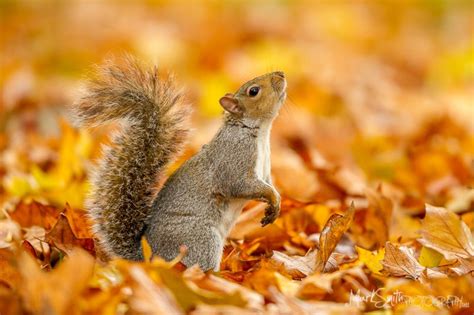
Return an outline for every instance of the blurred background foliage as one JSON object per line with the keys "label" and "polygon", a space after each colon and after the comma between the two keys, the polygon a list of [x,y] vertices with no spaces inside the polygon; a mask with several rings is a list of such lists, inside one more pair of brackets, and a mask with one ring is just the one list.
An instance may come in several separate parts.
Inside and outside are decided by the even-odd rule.
{"label": "blurred background foliage", "polygon": [[136,55],[146,63],[158,64],[162,72],[173,72],[186,91],[187,99],[195,106],[194,123],[196,128],[188,153],[192,153],[211,137],[219,124],[221,110],[217,101],[223,94],[236,90],[241,83],[253,77],[272,70],[284,70],[288,78],[289,99],[275,125],[273,136],[275,174],[281,190],[300,199],[325,200],[333,197],[322,194],[315,177],[300,177],[306,192],[294,192],[285,179],[285,175],[310,173],[308,159],[317,169],[332,164],[351,169],[351,174],[343,179],[357,196],[358,179],[383,180],[399,186],[418,199],[443,205],[451,199],[439,193],[449,187],[472,185],[474,114],[473,97],[474,69],[473,2],[469,0],[330,1],[35,1],[0,0],[0,177],[2,201],[32,195],[60,205],[67,201],[74,206],[82,207],[85,172],[88,161],[99,153],[97,143],[103,141],[104,132],[96,131],[91,134],[72,129],[62,117],[66,114],[65,107],[77,97],[81,82],[90,72],[91,66],[125,53]]}

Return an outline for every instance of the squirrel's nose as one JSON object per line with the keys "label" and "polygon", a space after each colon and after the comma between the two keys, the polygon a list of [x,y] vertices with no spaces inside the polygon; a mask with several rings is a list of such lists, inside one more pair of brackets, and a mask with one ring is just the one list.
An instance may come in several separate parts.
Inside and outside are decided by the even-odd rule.
{"label": "squirrel's nose", "polygon": [[278,76],[283,79],[285,78],[285,76],[284,72],[280,71],[276,71],[275,70],[274,75]]}

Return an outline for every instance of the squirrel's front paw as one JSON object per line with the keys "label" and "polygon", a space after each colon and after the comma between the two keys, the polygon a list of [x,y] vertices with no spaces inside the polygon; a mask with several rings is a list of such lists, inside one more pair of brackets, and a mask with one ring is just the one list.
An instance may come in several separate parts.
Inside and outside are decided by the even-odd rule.
{"label": "squirrel's front paw", "polygon": [[262,219],[261,221],[262,227],[274,222],[279,215],[280,211],[280,207],[268,206],[265,211],[265,215]]}

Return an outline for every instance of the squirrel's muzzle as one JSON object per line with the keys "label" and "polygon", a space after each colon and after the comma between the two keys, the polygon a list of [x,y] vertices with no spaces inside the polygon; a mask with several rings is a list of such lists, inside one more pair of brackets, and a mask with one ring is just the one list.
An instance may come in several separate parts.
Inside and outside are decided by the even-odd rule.
{"label": "squirrel's muzzle", "polygon": [[286,81],[284,72],[281,71],[277,71],[272,73],[271,83],[273,88],[278,94],[282,94],[285,92],[287,84]]}

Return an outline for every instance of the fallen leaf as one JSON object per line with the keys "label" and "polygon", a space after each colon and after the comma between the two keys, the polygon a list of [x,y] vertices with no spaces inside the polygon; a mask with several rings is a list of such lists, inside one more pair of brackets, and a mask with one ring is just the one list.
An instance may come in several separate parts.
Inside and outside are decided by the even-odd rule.
{"label": "fallen leaf", "polygon": [[316,257],[316,261],[315,272],[322,272],[325,268],[325,266],[332,252],[336,247],[339,241],[343,235],[348,229],[353,219],[355,211],[353,203],[344,215],[335,214],[330,217],[323,229],[320,236],[319,243],[319,249]]}
{"label": "fallen leaf", "polygon": [[355,242],[361,246],[368,249],[373,250],[381,247],[388,241],[391,230],[392,220],[393,204],[391,200],[383,194],[382,186],[379,186],[376,190],[368,189],[365,190],[365,194],[368,204],[366,209],[360,209],[357,213],[354,219],[355,223],[351,226],[351,230]]}
{"label": "fallen leaf", "polygon": [[134,295],[131,299],[131,304],[132,310],[141,314],[154,314],[158,315],[165,314],[175,315],[180,314],[184,314],[184,311],[179,307],[174,298],[167,289],[154,283],[143,269],[137,266],[132,266],[130,270],[130,274],[135,283],[133,286]]}
{"label": "fallen leaf", "polygon": [[425,267],[437,267],[441,261],[443,257],[443,255],[436,251],[430,248],[426,247],[423,246],[420,253],[418,260],[421,265]]}
{"label": "fallen leaf", "polygon": [[458,275],[463,275],[471,273],[471,275],[474,271],[474,258],[466,259],[462,258],[458,258],[456,263],[452,266],[448,267]]}
{"label": "fallen leaf", "polygon": [[273,251],[273,254],[270,260],[272,262],[278,267],[281,266],[285,273],[289,274],[292,278],[297,279],[305,277],[314,272],[316,263],[316,251],[311,251],[305,256],[289,256],[281,252]]}
{"label": "fallen leaf", "polygon": [[434,277],[445,277],[446,275],[436,271],[423,267],[416,259],[414,255],[414,250],[405,246],[398,247],[387,241],[385,248],[385,254],[384,258],[381,262],[383,266],[383,273],[387,275],[398,277],[405,277],[411,279],[423,281],[422,276],[425,276],[429,278]]}
{"label": "fallen leaf", "polygon": [[467,225],[453,212],[440,207],[436,207],[426,204],[426,215],[423,221],[421,233],[422,237],[418,241],[425,246],[433,249],[443,254],[446,259],[456,259],[457,257],[470,258],[474,256],[474,239]]}
{"label": "fallen leaf", "polygon": [[385,249],[381,248],[383,249],[378,250],[375,254],[372,252],[356,246],[356,250],[358,254],[359,261],[363,262],[367,267],[369,270],[376,274],[381,275],[380,271],[384,268],[381,262],[383,259],[385,255]]}
{"label": "fallen leaf", "polygon": [[173,294],[178,304],[186,311],[188,311],[200,303],[213,304],[225,304],[237,306],[245,306],[246,302],[238,291],[235,291],[229,294],[225,293],[218,293],[202,289],[188,281],[185,281],[182,276],[174,270],[161,267],[155,267],[155,270],[159,272],[159,277],[164,284]]}
{"label": "fallen leaf", "polygon": [[92,224],[86,211],[77,209],[73,209],[69,204],[66,204],[66,208],[61,212],[64,213],[68,219],[69,224],[76,237],[81,238],[93,238],[94,234],[92,233],[91,228]]}
{"label": "fallen leaf", "polygon": [[87,253],[81,249],[75,248],[69,255],[58,267],[50,272],[42,271],[32,257],[26,253],[22,252],[19,259],[20,268],[19,268],[22,278],[20,293],[27,309],[31,312],[37,314],[53,313],[56,314],[63,314],[72,307],[75,307],[74,302],[85,287],[92,275],[94,263],[94,259]]}
{"label": "fallen leaf", "polygon": [[201,288],[206,290],[228,294],[233,294],[238,291],[247,302],[247,307],[254,309],[262,309],[264,302],[263,297],[255,292],[243,286],[225,279],[216,276],[211,274],[207,274],[202,271],[196,264],[195,266],[191,267],[184,271],[183,278],[191,281]]}
{"label": "fallen leaf", "polygon": [[419,264],[414,256],[414,252],[410,248],[404,247],[398,247],[394,245],[387,241],[385,248],[385,254],[384,258],[381,262],[383,266],[383,271],[387,274],[392,276],[403,277],[411,278],[416,280],[420,277],[424,267]]}
{"label": "fallen leaf", "polygon": [[28,203],[22,201],[17,205],[15,209],[10,215],[11,219],[19,223],[21,227],[41,226],[46,229],[51,229],[58,219],[61,211],[53,206],[45,205],[35,201]]}
{"label": "fallen leaf", "polygon": [[[327,302],[311,301],[304,301],[293,297],[287,296],[279,292],[273,287],[269,289],[271,295],[271,299],[276,303],[276,308],[277,314],[293,314],[297,315],[318,314],[324,315],[339,314],[359,314],[359,310],[354,306],[343,304]],[[268,307],[271,311],[271,306]]]}
{"label": "fallen leaf", "polygon": [[71,252],[74,248],[78,246],[83,248],[89,252],[94,254],[94,240],[90,238],[78,238],[72,230],[67,217],[64,213],[61,213],[56,223],[50,231],[46,233],[46,242],[53,244],[62,250],[67,253]]}

